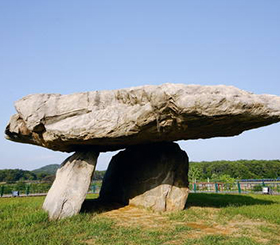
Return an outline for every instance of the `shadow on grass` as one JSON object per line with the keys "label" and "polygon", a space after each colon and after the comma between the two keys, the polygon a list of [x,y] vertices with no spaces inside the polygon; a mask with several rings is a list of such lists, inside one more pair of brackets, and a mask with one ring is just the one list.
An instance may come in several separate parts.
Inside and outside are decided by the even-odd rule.
{"label": "shadow on grass", "polygon": [[82,205],[81,212],[84,213],[100,213],[109,211],[121,208],[126,206],[118,203],[108,203],[100,201],[100,199],[96,198],[92,198],[94,199],[86,199]]}
{"label": "shadow on grass", "polygon": [[232,206],[238,206],[259,205],[267,205],[275,203],[275,202],[269,200],[265,200],[254,198],[250,196],[244,195],[220,194],[208,193],[190,193],[186,204],[186,208],[193,206],[206,207],[214,207],[218,208]]}
{"label": "shadow on grass", "polygon": [[[193,206],[202,207],[208,207],[221,208],[226,207],[233,206],[240,207],[238,206],[260,205],[268,205],[276,203],[276,202],[268,200],[264,200],[260,198],[254,198],[250,196],[246,195],[223,194],[207,193],[190,193],[186,205],[186,209]],[[126,206],[118,203],[113,203],[103,202],[99,199],[94,197],[95,198],[86,199],[83,204],[81,210],[82,213],[101,213],[121,208]]]}

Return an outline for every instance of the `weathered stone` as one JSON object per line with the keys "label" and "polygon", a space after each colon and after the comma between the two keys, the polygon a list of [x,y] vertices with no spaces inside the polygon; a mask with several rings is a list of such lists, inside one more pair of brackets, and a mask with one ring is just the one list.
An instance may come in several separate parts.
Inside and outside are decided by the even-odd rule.
{"label": "weathered stone", "polygon": [[188,194],[188,157],[186,153],[180,149],[178,145],[174,143],[155,143],[144,145],[134,146],[130,147],[125,150],[120,152],[112,158],[104,178],[100,194],[100,201],[107,202],[120,203],[126,205],[128,204],[150,208],[155,211],[172,211],[184,209]]}
{"label": "weathered stone", "polygon": [[43,205],[44,210],[48,211],[50,219],[59,219],[71,216],[77,214],[80,210],[83,202],[85,198],[90,185],[95,168],[97,160],[99,153],[92,151],[86,152],[77,152],[65,160],[57,171],[55,180],[51,188],[48,193]]}
{"label": "weathered stone", "polygon": [[27,96],[16,102],[15,106],[17,111],[16,115],[12,117],[6,129],[7,138],[14,141],[39,145],[55,150],[72,152],[92,146],[100,151],[114,150],[124,148],[133,145],[155,142],[172,141],[187,139],[209,138],[220,136],[235,136],[246,130],[272,124],[280,121],[280,97],[269,95],[257,95],[229,86],[209,86],[174,84],[164,84],[159,86],[145,86],[125,89],[106,91],[97,91],[67,95],[53,94],[36,94]]}

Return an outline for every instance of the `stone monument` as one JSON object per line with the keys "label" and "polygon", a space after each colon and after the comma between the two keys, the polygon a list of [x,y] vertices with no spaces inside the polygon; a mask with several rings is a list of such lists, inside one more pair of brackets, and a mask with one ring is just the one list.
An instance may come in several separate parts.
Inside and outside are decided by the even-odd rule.
{"label": "stone monument", "polygon": [[49,214],[50,219],[58,219],[74,215],[78,213],[87,193],[96,164],[99,153],[109,151],[125,149],[112,158],[105,176],[99,199],[105,202],[116,202],[146,207],[158,211],[164,211],[183,210],[188,194],[188,155],[173,141],[239,135],[243,131],[280,122],[280,97],[272,95],[256,95],[231,86],[209,86],[174,84],[165,84],[157,86],[144,86],[125,89],[105,91],[96,91],[66,95],[56,94],[35,94],[26,96],[15,103],[17,114],[12,116],[6,128],[6,138],[13,141],[32,144],[58,151],[69,152],[75,152],[61,166],[57,172],[55,180],[45,200],[43,207]]}

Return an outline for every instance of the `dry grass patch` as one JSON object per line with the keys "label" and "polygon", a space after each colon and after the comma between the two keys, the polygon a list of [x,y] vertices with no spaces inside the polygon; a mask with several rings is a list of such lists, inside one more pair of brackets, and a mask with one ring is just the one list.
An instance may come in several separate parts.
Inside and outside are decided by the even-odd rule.
{"label": "dry grass patch", "polygon": [[204,207],[192,207],[187,210],[173,213],[156,213],[145,209],[132,206],[126,206],[117,209],[105,212],[99,215],[101,217],[105,217],[113,220],[116,226],[121,227],[139,228],[143,230],[173,231],[175,240],[168,241],[163,244],[182,244],[182,241],[189,239],[201,239],[207,236],[220,236],[241,238],[246,237],[251,239],[261,244],[280,244],[280,239],[277,230],[280,232],[280,226],[275,224],[271,224],[265,221],[249,219],[241,215],[238,215],[234,217],[228,217],[222,214],[221,213],[221,208]]}

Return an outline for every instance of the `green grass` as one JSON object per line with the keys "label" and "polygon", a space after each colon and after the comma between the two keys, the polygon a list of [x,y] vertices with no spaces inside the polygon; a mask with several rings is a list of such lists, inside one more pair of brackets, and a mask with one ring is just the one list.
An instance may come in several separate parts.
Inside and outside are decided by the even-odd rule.
{"label": "green grass", "polygon": [[273,223],[280,224],[280,196],[260,195],[241,195],[219,194],[207,194],[202,193],[198,194],[191,194],[189,198],[187,207],[197,206],[204,207],[208,207],[221,208],[221,215],[229,216],[233,217],[237,215],[242,215],[248,218],[253,219],[259,219],[267,221]]}
{"label": "green grass", "polygon": [[[195,194],[190,194],[186,210],[169,214],[162,214],[168,221],[166,226],[159,226],[159,228],[142,227],[140,223],[136,225],[123,226],[121,222],[114,219],[103,216],[94,212],[82,213],[77,216],[58,221],[49,221],[47,215],[41,208],[44,197],[13,198],[0,198],[0,244],[5,245],[20,244],[18,245],[43,244],[54,245],[63,244],[67,245],[82,244],[93,244],[104,245],[112,244],[116,245],[127,244],[142,244],[153,245],[162,244],[209,245],[213,244],[218,245],[256,245],[260,244],[273,245],[280,244],[279,231],[280,233],[280,196],[245,195],[207,194],[197,193]],[[249,226],[234,233],[228,234],[209,234],[202,229],[192,227],[190,222],[202,223],[213,229],[217,226],[221,228],[226,227],[233,222],[247,220],[254,224],[253,229]],[[97,196],[89,195],[88,200]]]}

